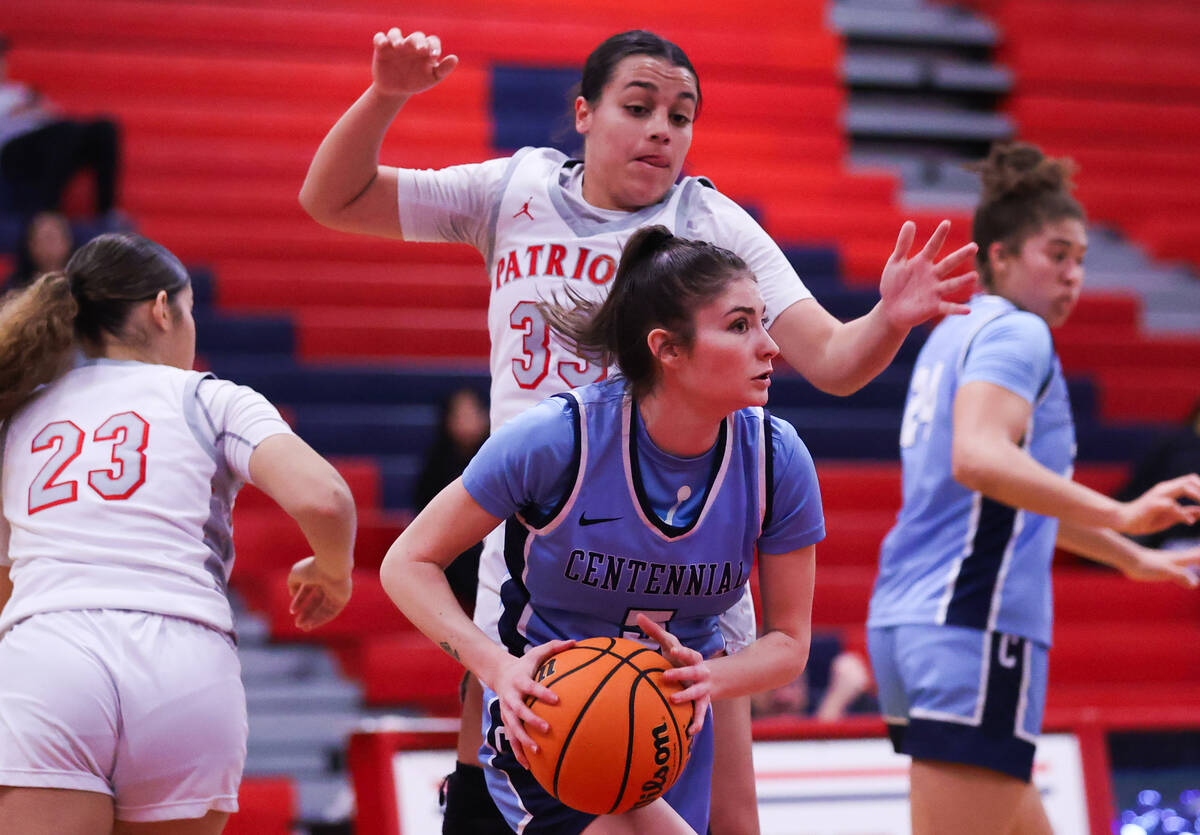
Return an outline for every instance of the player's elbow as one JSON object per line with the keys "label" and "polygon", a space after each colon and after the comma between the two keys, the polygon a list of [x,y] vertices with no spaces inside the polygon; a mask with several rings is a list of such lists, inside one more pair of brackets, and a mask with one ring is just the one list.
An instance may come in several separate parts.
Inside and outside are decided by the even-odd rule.
{"label": "player's elbow", "polygon": [[331,226],[335,224],[336,212],[315,188],[307,182],[302,186],[298,196],[298,202],[308,216],[323,226]]}
{"label": "player's elbow", "polygon": [[353,496],[347,484],[336,471],[331,471],[320,483],[311,485],[310,489],[306,490],[304,499],[293,510],[293,515],[318,522],[335,523],[354,525],[356,515],[356,509]]}
{"label": "player's elbow", "polygon": [[985,492],[990,480],[991,469],[986,456],[978,445],[956,439],[953,443],[951,457],[951,472],[955,481],[969,490]]}

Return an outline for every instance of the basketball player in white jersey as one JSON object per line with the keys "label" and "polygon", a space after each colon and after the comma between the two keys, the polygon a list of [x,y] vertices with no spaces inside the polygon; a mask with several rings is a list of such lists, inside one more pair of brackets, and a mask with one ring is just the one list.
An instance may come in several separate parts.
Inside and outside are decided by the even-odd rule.
{"label": "basketball player in white jersey", "polygon": [[[605,41],[586,60],[574,124],[585,140],[583,160],[570,160],[553,149],[522,148],[513,157],[430,172],[379,165],[379,147],[389,126],[408,98],[444,80],[459,63],[455,55],[443,55],[438,37],[392,30],[374,35],[373,84],[332,128],[313,160],[299,200],[312,217],[330,228],[409,240],[471,243],[483,254],[489,282],[493,429],[550,394],[603,379],[606,373],[553,341],[536,305],[568,287],[585,300],[606,297],[622,245],[637,228],[657,223],[682,236],[713,242],[740,255],[758,278],[771,335],[786,360],[817,387],[836,394],[851,394],[886,367],[913,326],[935,315],[965,312],[966,308],[949,300],[972,286],[974,273],[949,278],[974,252],[972,245],[936,260],[949,228],[944,222],[916,258],[907,258],[916,227],[906,222],[881,280],[881,301],[868,315],[843,325],[811,297],[777,246],[747,213],[701,178],[679,179],[702,100],[697,72],[680,47],[645,31],[624,32]],[[713,814],[713,833],[758,832],[750,754],[748,699],[724,702],[715,721],[723,792]],[[474,618],[486,632],[496,634],[501,534],[493,533],[485,544]],[[753,608],[748,597],[721,621],[731,652],[754,638]],[[460,761],[473,763],[478,722],[469,720],[475,741],[460,743]]]}
{"label": "basketball player in white jersey", "polygon": [[347,487],[333,467],[293,434],[274,407],[253,390],[192,370],[195,348],[191,285],[182,264],[162,246],[135,235],[103,235],[80,248],[62,272],[47,274],[0,307],[0,832],[27,835],[216,835],[234,810],[246,751],[246,708],[227,589],[233,558],[231,512],[236,492],[246,480],[259,486],[299,523],[315,554],[295,564],[288,578],[296,624],[310,630],[336,617],[350,598],[355,509]]}

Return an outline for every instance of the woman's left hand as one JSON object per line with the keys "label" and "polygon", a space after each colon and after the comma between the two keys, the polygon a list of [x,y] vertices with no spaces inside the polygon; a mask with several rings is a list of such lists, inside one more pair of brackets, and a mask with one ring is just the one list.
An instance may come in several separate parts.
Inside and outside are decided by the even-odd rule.
{"label": "woman's left hand", "polygon": [[711,671],[702,655],[697,651],[684,646],[677,638],[644,614],[638,614],[637,626],[651,639],[659,644],[661,654],[674,665],[674,669],[667,670],[662,674],[665,679],[682,683],[685,689],[670,696],[670,700],[677,705],[692,700],[694,709],[693,721],[688,729],[689,736],[695,736],[703,729],[704,720],[711,702]]}
{"label": "woman's left hand", "polygon": [[881,302],[884,314],[893,327],[906,330],[937,316],[968,313],[970,309],[959,301],[969,298],[977,283],[978,275],[974,270],[955,276],[950,275],[969,262],[978,248],[976,244],[970,243],[938,260],[938,255],[949,233],[951,221],[943,220],[922,249],[911,259],[908,254],[915,240],[916,224],[908,220],[902,225],[895,249],[889,258],[882,273],[880,285]]}
{"label": "woman's left hand", "polygon": [[1127,567],[1123,567],[1123,573],[1131,579],[1152,582],[1171,581],[1188,588],[1196,588],[1200,583],[1200,576],[1196,568],[1200,563],[1200,546],[1177,550],[1158,550],[1145,548],[1139,549],[1137,562]]}
{"label": "woman's left hand", "polygon": [[295,625],[302,630],[308,631],[328,623],[344,609],[350,598],[352,590],[352,576],[337,577],[327,574],[317,565],[315,557],[311,556],[295,562],[286,581],[291,597],[289,611],[294,617]]}

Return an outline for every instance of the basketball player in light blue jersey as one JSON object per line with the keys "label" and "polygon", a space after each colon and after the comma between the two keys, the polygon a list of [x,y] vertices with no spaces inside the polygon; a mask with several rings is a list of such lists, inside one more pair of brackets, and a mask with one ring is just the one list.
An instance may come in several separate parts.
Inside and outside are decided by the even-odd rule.
{"label": "basketball player in light blue jersey", "polygon": [[[621,375],[550,398],[496,430],[464,473],[424,510],[390,549],[381,571],[384,588],[410,620],[479,677],[485,686],[483,759],[492,796],[514,830],[529,833],[705,833],[707,826],[712,764],[712,724],[706,721],[710,699],[737,698],[791,681],[805,666],[809,641],[816,543],[825,535],[819,492],[811,457],[790,426],[764,411],[776,347],[763,325],[763,303],[753,277],[740,257],[713,245],[678,238],[659,225],[636,232],[625,247],[610,296],[602,303],[582,301],[573,309],[542,305],[551,327],[583,355],[617,365]],[[689,683],[674,700],[696,702],[692,756],[680,780],[664,797],[623,815],[596,817],[567,808],[539,787],[526,768],[525,750],[532,745],[523,723],[546,727],[522,701],[527,694],[553,703],[555,696],[531,678],[539,663],[572,640],[595,636],[625,636],[655,641],[678,667],[665,675]],[[500,647],[467,617],[454,601],[442,569],[461,549],[506,517],[506,575],[501,586]],[[740,599],[757,551],[765,616],[763,635],[739,652],[727,656],[718,618]]]}
{"label": "basketball player in light blue jersey", "polygon": [[882,708],[897,750],[912,756],[911,795],[913,833],[1049,833],[1051,829],[1030,775],[1045,702],[1051,626],[1051,559],[1056,544],[1119,569],[1136,580],[1174,580],[1194,588],[1197,579],[1188,566],[1200,561],[1200,549],[1174,554],[1145,549],[1118,534],[1154,531],[1200,515],[1200,507],[1179,505],[1180,497],[1200,498],[1200,478],[1194,474],[1160,484],[1133,502],[1121,503],[1072,481],[1075,438],[1067,388],[1049,330],[1066,321],[1080,294],[1087,243],[1083,210],[1070,193],[1070,162],[1047,158],[1034,145],[998,145],[979,167],[984,191],[974,221],[978,268],[986,292],[972,300],[970,315],[947,319],[935,329],[919,355],[910,384],[900,436],[904,502],[897,521],[882,545],[879,573],[870,606],[868,640]]}

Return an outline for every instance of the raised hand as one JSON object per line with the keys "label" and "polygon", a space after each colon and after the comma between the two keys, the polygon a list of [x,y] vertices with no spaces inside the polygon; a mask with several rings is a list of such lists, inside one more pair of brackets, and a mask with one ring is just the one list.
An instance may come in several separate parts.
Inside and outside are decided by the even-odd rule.
{"label": "raised hand", "polygon": [[555,693],[534,679],[535,672],[547,658],[574,645],[573,641],[554,640],[529,649],[521,658],[513,657],[500,668],[493,681],[486,682],[497,695],[500,704],[501,720],[516,759],[524,768],[529,768],[528,758],[525,752],[526,747],[536,752],[537,746],[525,729],[525,724],[531,724],[543,733],[549,732],[549,723],[536,715],[525,700],[530,696],[549,704],[556,704],[559,699]]}
{"label": "raised hand", "polygon": [[979,247],[971,242],[939,260],[938,255],[949,233],[950,220],[943,220],[923,248],[911,259],[908,254],[915,240],[916,224],[908,220],[902,225],[895,248],[884,267],[880,284],[881,301],[886,318],[894,327],[906,330],[937,316],[968,313],[970,308],[954,299],[966,299],[977,284],[978,275],[974,270],[954,276],[950,275],[969,262]]}
{"label": "raised hand", "polygon": [[702,655],[697,651],[684,646],[677,637],[666,631],[662,626],[643,614],[637,616],[637,625],[650,639],[658,643],[662,655],[675,666],[662,674],[665,679],[682,683],[686,689],[671,695],[670,700],[676,704],[693,701],[694,715],[688,730],[689,737],[700,733],[711,701],[711,672]]}
{"label": "raised hand", "polygon": [[1114,529],[1127,534],[1145,534],[1157,532],[1178,524],[1193,524],[1200,519],[1200,504],[1190,505],[1179,504],[1179,499],[1184,498],[1200,503],[1200,475],[1194,473],[1161,482],[1148,490],[1141,496],[1121,506],[1120,519]]}
{"label": "raised hand", "polygon": [[386,32],[377,32],[374,36],[374,49],[372,63],[373,88],[381,95],[393,97],[407,97],[424,91],[436,85],[449,75],[458,64],[459,60],[455,55],[442,55],[441,41],[437,36],[414,32],[404,37],[398,28],[393,27]]}
{"label": "raised hand", "polygon": [[350,599],[352,588],[351,576],[335,577],[324,573],[317,565],[314,557],[310,556],[295,563],[288,576],[287,583],[291,598],[289,610],[297,627],[305,631],[309,631],[330,621],[342,611]]}

